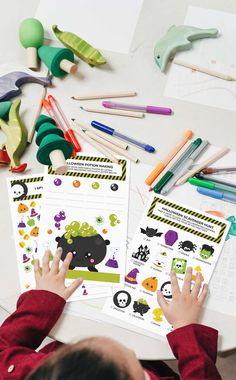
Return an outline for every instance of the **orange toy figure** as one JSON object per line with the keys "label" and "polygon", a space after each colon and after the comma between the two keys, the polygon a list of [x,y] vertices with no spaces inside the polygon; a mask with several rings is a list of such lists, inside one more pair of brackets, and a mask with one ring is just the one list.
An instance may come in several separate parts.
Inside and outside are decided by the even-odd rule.
{"label": "orange toy figure", "polygon": [[28,211],[29,210],[28,206],[22,203],[21,202],[18,206],[18,213],[24,213]]}

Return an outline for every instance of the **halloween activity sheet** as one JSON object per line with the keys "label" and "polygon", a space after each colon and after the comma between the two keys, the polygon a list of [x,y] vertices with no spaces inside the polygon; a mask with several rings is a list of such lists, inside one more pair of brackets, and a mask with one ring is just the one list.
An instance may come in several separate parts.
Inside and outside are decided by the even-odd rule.
{"label": "halloween activity sheet", "polygon": [[[17,264],[18,268],[21,292],[24,292],[35,288],[34,269],[33,271],[34,260],[37,256],[38,248],[41,237],[39,233],[40,230],[39,225],[41,213],[43,206],[43,201],[42,194],[44,183],[44,176],[41,174],[36,175],[17,177],[17,180],[10,178],[8,180],[8,187],[11,210],[13,229],[13,233],[15,244]],[[84,282],[80,288],[76,290],[76,291],[70,299],[70,301],[88,299],[102,297],[106,296],[110,294],[110,289],[103,287],[95,288]]]}
{"label": "halloween activity sheet", "polygon": [[39,231],[39,224],[41,209],[43,182],[43,175],[38,175],[17,177],[17,179],[10,178],[7,180],[12,219],[13,231],[15,246],[17,263],[19,275],[21,292],[35,288],[33,261],[38,249]]}
{"label": "halloween activity sheet", "polygon": [[194,284],[197,272],[201,273],[202,282],[208,283],[210,279],[227,235],[229,228],[229,221],[213,216],[159,195],[150,197],[147,207],[135,234],[127,255],[127,262],[124,288],[115,290],[113,296],[108,299],[103,308],[103,312],[128,323],[157,334],[165,335],[173,329],[165,319],[156,299],[156,291],[160,289],[168,303],[172,298],[171,287],[169,274],[171,270],[176,272],[180,288],[182,288],[185,273],[188,266],[193,268],[192,284]]}
{"label": "halloween activity sheet", "polygon": [[59,247],[63,249],[62,260],[64,260],[68,252],[73,252],[73,257],[67,275],[67,281],[70,282],[74,279],[80,277],[92,284],[109,285],[122,285],[125,272],[128,207],[129,182],[130,170],[128,161],[121,159],[119,164],[113,163],[108,159],[97,155],[78,155],[75,159],[67,160],[69,171],[63,175],[56,175],[51,166],[45,175],[43,196],[44,202],[41,217],[40,231],[39,258],[47,247],[53,252]]}

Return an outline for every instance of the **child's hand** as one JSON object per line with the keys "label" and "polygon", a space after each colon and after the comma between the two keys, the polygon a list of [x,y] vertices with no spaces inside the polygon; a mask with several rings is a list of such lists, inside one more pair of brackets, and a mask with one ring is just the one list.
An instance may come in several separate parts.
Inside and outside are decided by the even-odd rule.
{"label": "child's hand", "polygon": [[202,307],[206,298],[208,290],[207,284],[205,283],[201,291],[201,274],[197,272],[196,280],[191,292],[192,268],[188,268],[185,277],[183,287],[181,292],[180,290],[177,278],[175,272],[171,272],[170,276],[171,280],[172,296],[172,300],[169,304],[166,300],[160,290],[157,294],[157,299],[160,306],[168,322],[172,325],[174,329],[188,325],[194,323],[198,323]]}
{"label": "child's hand", "polygon": [[62,250],[58,248],[55,255],[51,268],[51,270],[49,266],[51,252],[48,250],[45,252],[42,263],[42,271],[40,271],[40,263],[38,259],[35,260],[34,268],[36,284],[36,289],[41,290],[45,290],[50,291],[60,296],[66,300],[68,299],[81,284],[83,280],[81,279],[76,279],[70,286],[66,287],[65,282],[66,273],[69,268],[70,263],[72,259],[72,254],[70,251],[67,255],[60,269],[59,270],[59,266]]}

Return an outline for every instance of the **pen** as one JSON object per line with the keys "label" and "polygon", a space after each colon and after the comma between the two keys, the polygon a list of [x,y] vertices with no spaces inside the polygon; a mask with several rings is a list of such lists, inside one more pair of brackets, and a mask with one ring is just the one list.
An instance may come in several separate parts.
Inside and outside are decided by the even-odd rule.
{"label": "pen", "polygon": [[60,124],[64,133],[65,138],[69,141],[70,141],[74,148],[75,152],[79,152],[81,149],[81,147],[75,136],[73,131],[70,127],[69,123],[66,118],[58,102],[52,95],[48,95],[48,100],[50,105],[54,112],[54,114],[56,114],[60,121]]}
{"label": "pen", "polygon": [[235,204],[236,202],[236,195],[232,194],[226,194],[226,193],[214,190],[200,187],[197,187],[197,189],[198,193],[217,199],[224,200]]}
{"label": "pen", "polygon": [[159,114],[168,115],[172,114],[172,110],[170,108],[154,106],[142,106],[131,104],[118,103],[110,101],[103,101],[102,104],[104,107],[109,108],[123,109],[127,110],[143,112],[148,113],[152,113]]}
{"label": "pen", "polygon": [[167,183],[173,176],[174,174],[182,164],[197,148],[202,142],[203,141],[199,138],[197,138],[194,142],[193,141],[187,150],[187,151],[183,153],[181,157],[179,159],[173,166],[162,178],[156,185],[154,188],[154,192],[156,193],[160,193],[160,192]]}
{"label": "pen", "polygon": [[145,180],[145,182],[147,185],[151,185],[153,182],[164,169],[168,164],[176,155],[187,142],[189,140],[190,140],[193,134],[194,133],[190,130],[186,130],[188,131],[185,131],[182,137],[180,142],[174,147],[164,159],[157,164],[157,165],[148,176]]}
{"label": "pen", "polygon": [[236,188],[231,186],[221,185],[223,184],[217,184],[211,181],[208,181],[192,177],[188,179],[188,181],[189,183],[195,186],[198,186],[206,188],[213,190],[221,191],[226,192],[230,192],[236,194]]}
{"label": "pen", "polygon": [[198,159],[197,158],[207,146],[209,144],[207,140],[204,140],[192,154],[181,164],[172,177],[164,187],[161,191],[162,196],[163,195],[166,195],[171,189],[174,185],[177,180],[193,165],[194,160]]}
{"label": "pen", "polygon": [[209,176],[205,175],[200,172],[200,173],[195,174],[195,177],[203,180],[210,181],[215,182],[213,183],[229,186],[236,188],[236,184],[234,184],[231,182],[226,181],[213,177],[215,176],[211,177],[209,174]]}
{"label": "pen", "polygon": [[97,129],[110,135],[112,135],[129,142],[141,148],[150,153],[155,152],[155,148],[148,144],[142,143],[130,137],[119,132],[114,129],[96,121],[92,121],[91,124],[93,127]]}

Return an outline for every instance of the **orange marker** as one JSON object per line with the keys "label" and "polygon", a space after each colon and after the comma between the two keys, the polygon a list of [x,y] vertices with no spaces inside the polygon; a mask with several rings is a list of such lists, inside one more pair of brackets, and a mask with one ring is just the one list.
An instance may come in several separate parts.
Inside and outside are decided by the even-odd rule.
{"label": "orange marker", "polygon": [[158,163],[158,165],[157,165],[146,179],[145,182],[147,185],[151,185],[153,182],[164,169],[168,164],[175,156],[180,150],[192,137],[193,133],[191,130],[186,130],[188,131],[185,131],[181,140],[169,153],[165,158],[164,160]]}
{"label": "orange marker", "polygon": [[56,123],[59,118],[59,124],[64,133],[64,136],[66,140],[70,141],[74,148],[75,152],[79,152],[81,149],[81,147],[75,136],[73,131],[70,127],[69,123],[60,106],[58,102],[52,95],[48,95],[48,102],[57,119]]}

